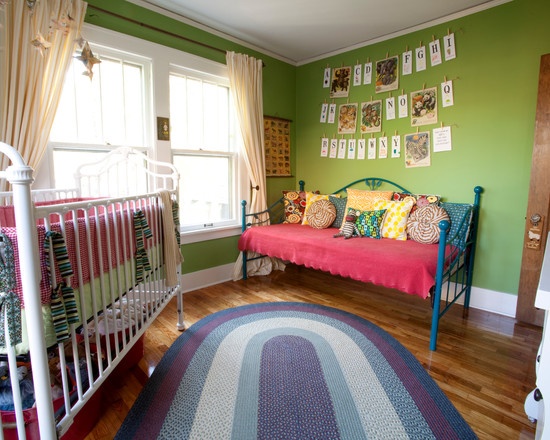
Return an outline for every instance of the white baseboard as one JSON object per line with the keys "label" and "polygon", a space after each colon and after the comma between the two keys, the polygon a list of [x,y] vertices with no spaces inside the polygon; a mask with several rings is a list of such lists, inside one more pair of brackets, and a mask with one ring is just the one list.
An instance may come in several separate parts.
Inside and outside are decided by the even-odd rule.
{"label": "white baseboard", "polygon": [[182,275],[182,292],[187,292],[210,286],[232,280],[232,278],[234,263],[230,263],[224,265],[198,271]]}
{"label": "white baseboard", "polygon": [[[494,291],[473,286],[471,292],[470,307],[506,316],[515,317],[516,312],[517,296],[515,295]],[[228,264],[186,274],[182,275],[182,291],[187,292],[232,280],[234,262]],[[456,302],[463,305],[463,296]]]}
{"label": "white baseboard", "polygon": [[[470,307],[510,317],[515,317],[516,313],[517,295],[514,295],[476,287],[472,286],[470,301]],[[463,305],[463,296],[456,302]]]}

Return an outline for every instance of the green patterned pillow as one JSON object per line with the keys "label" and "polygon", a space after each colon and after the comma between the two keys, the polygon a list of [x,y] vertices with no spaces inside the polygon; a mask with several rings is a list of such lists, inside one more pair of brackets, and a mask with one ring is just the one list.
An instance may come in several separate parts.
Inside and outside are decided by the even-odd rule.
{"label": "green patterned pillow", "polygon": [[380,209],[382,210],[368,211],[363,211],[358,213],[356,221],[356,225],[362,237],[368,237],[377,239],[381,239],[381,226],[387,209]]}

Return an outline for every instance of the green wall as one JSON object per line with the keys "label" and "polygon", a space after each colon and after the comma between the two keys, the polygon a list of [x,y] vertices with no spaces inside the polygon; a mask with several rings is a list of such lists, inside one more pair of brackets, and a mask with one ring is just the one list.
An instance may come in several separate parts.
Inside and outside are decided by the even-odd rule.
{"label": "green wall", "polygon": [[[277,199],[283,189],[295,188],[297,179],[305,180],[308,188],[329,192],[356,178],[375,176],[392,179],[415,192],[435,192],[452,201],[472,201],[474,185],[483,186],[480,232],[474,283],[477,287],[517,294],[529,182],[540,55],[550,52],[550,27],[547,22],[550,15],[550,4],[545,0],[517,0],[456,20],[304,65],[296,67],[121,0],[90,0],[86,21],[95,24],[159,43],[223,63],[224,54],[94,11],[94,5],[205,43],[223,49],[247,53],[264,60],[264,114],[292,119],[292,178],[268,178],[268,202]],[[433,37],[441,39],[449,31],[455,34],[457,58],[434,67],[428,61],[426,71],[400,78],[399,90],[391,93],[396,97],[402,89],[406,94],[427,87],[439,87],[444,78],[453,80],[455,106],[446,108],[439,107],[439,124],[420,127],[421,132],[443,124],[452,127],[453,151],[431,154],[431,167],[405,169],[404,159],[351,160],[320,158],[320,140],[322,136],[333,137],[337,126],[319,123],[321,103],[330,100],[327,89],[322,88],[323,71],[326,66],[354,65],[358,61],[362,63],[369,59],[374,62],[390,55],[399,55],[408,48],[414,50],[421,42],[427,46]],[[236,257],[236,236],[227,239],[184,245],[184,273],[233,262]],[[388,97],[389,93],[375,94],[373,86],[351,87],[349,103]],[[416,132],[407,118],[384,122],[383,130],[389,138],[396,132],[400,135]],[[338,98],[336,104],[346,103],[347,98]]]}
{"label": "green wall", "polygon": [[[473,201],[473,189],[477,184],[483,187],[480,231],[474,280],[475,286],[497,291],[517,294],[522,252],[522,243],[528,193],[540,56],[550,51],[550,3],[545,0],[517,0],[459,19],[298,67],[297,84],[297,163],[298,177],[306,181],[306,188],[329,192],[357,179],[370,176],[383,177],[397,182],[414,192],[439,194],[451,201]],[[431,153],[431,167],[405,168],[402,140],[402,158],[366,160],[331,159],[320,157],[320,137],[339,137],[336,124],[319,123],[321,103],[331,102],[328,89],[321,87],[325,66],[338,67],[379,60],[418,47],[421,41],[427,47],[433,36],[440,39],[450,31],[455,33],[457,58],[431,68],[429,60],[425,71],[400,77],[399,89],[392,92],[392,96],[436,86],[440,95],[440,84],[446,78],[454,82],[454,106],[444,108],[439,104],[438,124],[419,127],[419,131],[430,131],[442,122],[452,130],[452,151]],[[388,98],[389,92],[376,94],[372,84],[350,88],[349,98],[336,98],[335,104],[350,103]],[[410,124],[410,117],[388,121],[384,120],[382,129],[388,137],[417,132]]]}

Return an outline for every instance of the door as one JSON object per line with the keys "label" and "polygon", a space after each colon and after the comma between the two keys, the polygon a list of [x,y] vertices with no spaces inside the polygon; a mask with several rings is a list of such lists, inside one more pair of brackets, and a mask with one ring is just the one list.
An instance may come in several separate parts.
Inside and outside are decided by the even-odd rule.
{"label": "door", "polygon": [[517,320],[537,325],[543,325],[544,311],[535,309],[534,302],[542,264],[548,229],[550,210],[550,54],[541,56],[533,152],[532,158],[531,175],[524,235],[524,242],[516,314]]}

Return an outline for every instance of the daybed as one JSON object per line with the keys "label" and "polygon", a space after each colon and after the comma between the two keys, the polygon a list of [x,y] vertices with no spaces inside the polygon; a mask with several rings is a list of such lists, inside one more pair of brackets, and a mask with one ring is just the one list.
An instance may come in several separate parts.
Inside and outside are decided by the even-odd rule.
{"label": "daybed", "polygon": [[[254,213],[246,213],[246,201],[242,202],[243,229],[238,245],[243,261],[243,279],[248,275],[248,262],[261,258],[269,257],[365,282],[399,290],[408,293],[431,299],[433,310],[430,343],[430,350],[436,349],[439,318],[464,294],[464,314],[468,310],[471,291],[477,233],[481,187],[474,187],[474,204],[442,201],[439,196],[414,194],[397,184],[382,178],[366,178],[352,182],[327,196],[304,191],[304,182],[300,181],[300,191],[285,192],[282,198],[265,211]],[[350,222],[341,219],[351,212],[355,213],[358,218],[349,218]],[[348,227],[348,233],[357,237],[344,238],[342,230]],[[363,182],[368,189],[353,188]]]}
{"label": "daybed", "polygon": [[[177,206],[178,173],[172,165],[151,160],[141,152],[128,148],[115,149],[100,161],[80,168],[76,190],[31,191],[33,170],[25,164],[18,152],[8,145],[0,143],[0,152],[13,162],[0,176],[11,184],[13,193],[1,193],[0,226],[0,263],[1,318],[0,342],[3,366],[8,363],[1,386],[12,400],[13,410],[3,408],[0,428],[6,438],[80,438],[85,434],[77,429],[80,421],[89,423],[94,416],[88,405],[93,401],[97,410],[102,383],[131,357],[136,363],[136,347],[142,347],[144,332],[175,294],[178,298],[178,328],[182,330],[180,275],[180,257]],[[136,175],[143,186],[142,193],[132,193],[128,185]]]}

